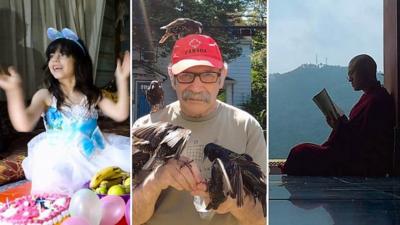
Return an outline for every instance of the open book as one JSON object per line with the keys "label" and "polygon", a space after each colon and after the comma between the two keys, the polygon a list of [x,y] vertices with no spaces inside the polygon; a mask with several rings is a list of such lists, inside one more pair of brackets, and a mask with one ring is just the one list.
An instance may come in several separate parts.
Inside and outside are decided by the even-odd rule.
{"label": "open book", "polygon": [[325,88],[313,97],[313,102],[314,101],[321,111],[326,117],[331,117],[332,115],[335,120],[344,115],[344,113],[332,100],[328,94]]}

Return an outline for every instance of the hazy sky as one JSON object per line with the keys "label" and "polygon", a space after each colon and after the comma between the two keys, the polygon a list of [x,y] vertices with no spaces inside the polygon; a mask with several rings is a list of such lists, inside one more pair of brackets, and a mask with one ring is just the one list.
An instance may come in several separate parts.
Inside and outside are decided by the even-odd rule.
{"label": "hazy sky", "polygon": [[371,55],[376,61],[378,66],[378,70],[383,71],[383,0],[269,0],[269,26],[268,30],[269,38],[269,72],[274,73],[278,72],[282,73],[290,71],[296,68],[303,63],[315,63],[317,54],[319,63],[325,63],[325,57],[329,65],[338,65],[347,66],[348,62],[353,56],[364,53]]}

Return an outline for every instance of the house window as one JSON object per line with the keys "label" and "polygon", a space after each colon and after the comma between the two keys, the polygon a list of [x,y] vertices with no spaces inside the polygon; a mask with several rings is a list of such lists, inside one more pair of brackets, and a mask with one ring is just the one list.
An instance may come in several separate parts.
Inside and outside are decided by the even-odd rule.
{"label": "house window", "polygon": [[269,154],[271,159],[285,159],[293,146],[300,143],[308,142],[322,144],[327,138],[331,130],[327,124],[324,117],[312,100],[313,96],[325,87],[333,100],[348,116],[351,109],[358,100],[362,93],[354,91],[347,79],[347,66],[350,59],[359,54],[370,54],[378,64],[378,78],[383,84],[383,0],[373,0],[369,1],[357,0],[350,1],[342,0],[328,1],[296,0],[272,0],[269,6],[269,96]]}

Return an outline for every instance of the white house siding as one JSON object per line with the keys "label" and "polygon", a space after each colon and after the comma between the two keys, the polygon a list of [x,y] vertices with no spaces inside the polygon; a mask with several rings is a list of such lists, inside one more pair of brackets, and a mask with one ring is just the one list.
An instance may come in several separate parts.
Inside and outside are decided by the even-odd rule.
{"label": "white house siding", "polygon": [[169,56],[167,57],[159,57],[156,66],[155,64],[156,69],[165,74],[168,76],[168,79],[163,83],[164,95],[164,101],[166,105],[173,102],[177,100],[176,92],[175,91],[172,87],[171,82],[169,78],[168,73],[168,68],[167,70],[170,61],[170,57]]}
{"label": "white house siding", "polygon": [[235,84],[233,86],[233,105],[239,107],[248,100],[251,96],[251,77],[250,73],[251,69],[251,42],[247,40],[242,40],[240,45],[242,49],[242,55],[232,61],[228,65],[228,77],[229,77],[235,80]]}
{"label": "white house siding", "polygon": [[226,94],[226,103],[233,105],[233,88],[234,82],[229,83],[229,85],[226,81],[224,85],[224,86]]}

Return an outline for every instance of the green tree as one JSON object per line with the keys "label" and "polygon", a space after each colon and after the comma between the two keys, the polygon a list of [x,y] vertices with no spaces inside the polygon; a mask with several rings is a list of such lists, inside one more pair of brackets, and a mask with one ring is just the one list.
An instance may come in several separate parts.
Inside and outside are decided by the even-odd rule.
{"label": "green tree", "polygon": [[243,105],[244,109],[250,113],[250,114],[254,115],[264,129],[266,128],[266,52],[266,31],[261,31],[254,35],[252,40],[253,52],[251,58],[251,74],[252,78],[251,97],[248,102]]}
{"label": "green tree", "polygon": [[[251,72],[252,81],[251,90],[251,97],[244,105],[243,103],[243,108],[255,117],[264,129],[266,129],[266,65],[267,67],[266,60],[267,53],[266,46],[266,29],[258,30],[252,38]],[[252,25],[262,27],[266,27],[266,8],[267,0],[255,0],[247,9],[246,14],[248,15],[248,19],[246,22],[247,25]]]}

